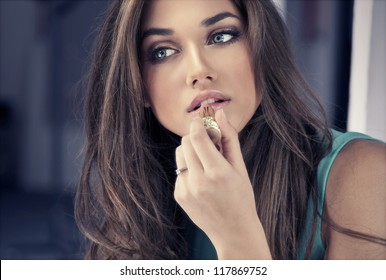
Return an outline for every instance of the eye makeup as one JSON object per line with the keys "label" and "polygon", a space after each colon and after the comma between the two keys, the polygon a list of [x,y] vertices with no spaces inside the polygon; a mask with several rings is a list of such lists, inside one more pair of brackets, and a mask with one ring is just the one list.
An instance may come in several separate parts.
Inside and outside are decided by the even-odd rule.
{"label": "eye makeup", "polygon": [[[176,55],[182,51],[170,46],[175,43],[167,41],[165,42],[157,42],[149,46],[145,54],[145,59],[152,64],[159,64],[165,61],[170,57]],[[220,47],[232,44],[238,41],[242,33],[237,29],[232,27],[218,31],[213,32],[209,34],[205,45],[212,46],[216,46]]]}

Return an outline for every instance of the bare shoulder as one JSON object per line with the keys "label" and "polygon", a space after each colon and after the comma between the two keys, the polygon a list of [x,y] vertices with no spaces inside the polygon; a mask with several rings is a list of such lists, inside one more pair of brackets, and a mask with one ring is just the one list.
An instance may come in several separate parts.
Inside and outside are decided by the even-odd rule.
{"label": "bare shoulder", "polygon": [[337,157],[333,165],[329,175],[326,193],[324,212],[324,217],[331,223],[358,233],[362,233],[377,238],[381,244],[363,239],[359,239],[340,232],[324,224],[323,233],[327,245],[326,258],[337,259],[386,259],[386,145],[380,142],[364,140],[353,140],[344,147]]}

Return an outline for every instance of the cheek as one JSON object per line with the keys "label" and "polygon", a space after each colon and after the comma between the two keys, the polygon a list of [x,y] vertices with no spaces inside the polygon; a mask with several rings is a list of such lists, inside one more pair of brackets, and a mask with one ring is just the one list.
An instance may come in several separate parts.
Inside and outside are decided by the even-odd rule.
{"label": "cheek", "polygon": [[175,133],[180,134],[176,130],[176,123],[180,119],[175,116],[178,106],[178,97],[176,96],[176,92],[172,79],[173,75],[166,75],[167,71],[155,71],[152,73],[148,73],[144,80],[145,80],[148,96],[151,106],[153,112],[156,117],[161,124],[167,129]]}
{"label": "cheek", "polygon": [[158,104],[168,103],[169,98],[171,100],[175,99],[176,81],[176,76],[172,69],[167,69],[167,67],[163,67],[153,66],[152,69],[146,72],[145,81],[146,86],[148,93],[149,98],[151,102],[154,106],[158,107]]}
{"label": "cheek", "polygon": [[235,86],[234,88],[236,97],[235,102],[237,102],[237,109],[233,111],[231,122],[238,132],[242,130],[252,117],[260,104],[261,100],[261,95],[256,86],[255,79],[255,75],[251,61],[248,53],[244,50],[238,58],[233,61],[233,66],[230,74],[232,74],[227,78],[232,79],[231,83]]}
{"label": "cheek", "polygon": [[238,58],[234,60],[232,70],[232,75],[234,79],[233,82],[237,87],[239,95],[244,97],[249,102],[255,102],[253,101],[259,102],[260,98],[260,94],[256,90],[257,88],[255,82],[255,75],[250,57],[248,53],[244,50]]}
{"label": "cheek", "polygon": [[167,104],[168,95],[164,93],[167,92],[167,88],[168,82],[166,77],[159,71],[147,71],[146,74],[145,79],[145,83],[148,95],[149,100],[153,109],[154,110],[158,108],[164,108],[164,103]]}
{"label": "cheek", "polygon": [[259,103],[261,99],[261,95],[258,89],[259,88],[256,84],[256,75],[253,62],[251,61],[250,54],[249,54],[244,57],[243,62],[244,66],[239,70],[243,78],[244,76],[246,86],[250,88],[249,89],[253,91],[253,95],[257,100]]}
{"label": "cheek", "polygon": [[255,83],[254,80],[254,72],[250,58],[249,54],[245,50],[242,55],[236,60],[235,68],[235,72],[237,72],[238,77],[239,77],[245,86],[250,86]]}
{"label": "cheek", "polygon": [[227,75],[227,79],[232,79],[233,83],[238,86],[237,87],[246,89],[248,88],[254,92],[255,86],[255,78],[254,71],[252,65],[251,58],[250,60],[251,55],[245,42],[242,43],[238,44],[225,56],[223,56],[223,63],[221,69],[225,69]]}

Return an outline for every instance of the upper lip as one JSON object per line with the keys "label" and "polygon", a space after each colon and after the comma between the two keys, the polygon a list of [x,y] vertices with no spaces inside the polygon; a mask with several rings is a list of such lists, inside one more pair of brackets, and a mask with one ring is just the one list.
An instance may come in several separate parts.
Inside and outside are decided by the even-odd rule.
{"label": "upper lip", "polygon": [[196,107],[197,107],[204,101],[210,98],[212,98],[216,100],[216,101],[220,100],[222,101],[226,101],[230,100],[220,91],[216,90],[207,90],[202,92],[197,96],[196,96],[190,104],[187,110],[189,112],[190,112],[194,111]]}

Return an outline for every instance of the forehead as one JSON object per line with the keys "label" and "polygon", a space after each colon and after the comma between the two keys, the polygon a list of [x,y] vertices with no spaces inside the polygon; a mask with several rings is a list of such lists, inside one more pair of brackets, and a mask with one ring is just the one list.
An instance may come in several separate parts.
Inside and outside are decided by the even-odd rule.
{"label": "forehead", "polygon": [[238,11],[230,0],[152,0],[147,6],[145,14],[142,23],[142,28],[145,29],[155,26],[160,27],[171,27],[185,23],[194,23],[200,22],[204,19],[223,12],[230,12],[238,16],[240,16]]}

